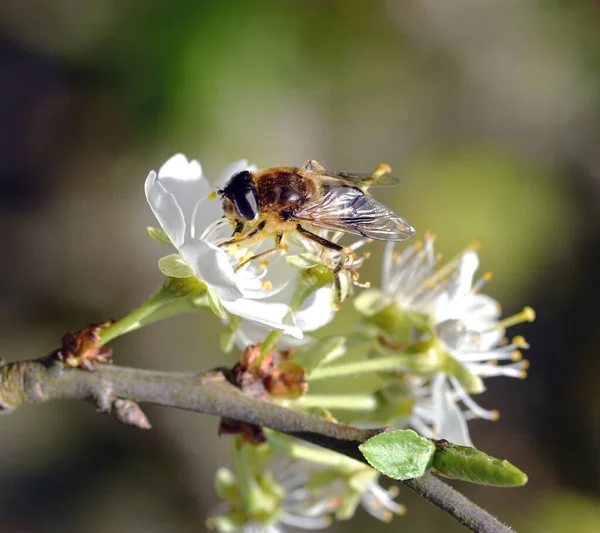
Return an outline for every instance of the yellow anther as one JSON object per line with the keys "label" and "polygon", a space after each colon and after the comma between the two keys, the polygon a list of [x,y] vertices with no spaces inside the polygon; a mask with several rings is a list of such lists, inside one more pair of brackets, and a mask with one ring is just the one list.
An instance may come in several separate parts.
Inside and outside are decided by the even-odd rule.
{"label": "yellow anther", "polygon": [[511,352],[511,359],[514,361],[520,361],[522,358],[522,354],[519,350],[515,350]]}
{"label": "yellow anther", "polygon": [[401,262],[402,258],[400,254],[398,253],[393,253],[392,258],[393,262],[397,264],[398,264]]}
{"label": "yellow anther", "polygon": [[500,416],[500,411],[496,410],[493,410],[491,413],[491,420],[495,421],[499,420]]}
{"label": "yellow anther", "polygon": [[493,279],[493,273],[491,272],[486,272],[483,277],[486,281],[489,281]]}
{"label": "yellow anther", "polygon": [[525,307],[521,312],[501,320],[498,324],[496,328],[502,330],[521,323],[526,322],[532,322],[535,318],[535,314],[534,310],[530,307]]}
{"label": "yellow anther", "polygon": [[512,340],[512,344],[520,348],[526,348],[528,347],[528,343],[526,341],[524,337],[519,335],[520,336],[515,336]]}
{"label": "yellow anther", "polygon": [[423,242],[419,240],[414,243],[414,246],[415,250],[421,250],[423,247]]}
{"label": "yellow anther", "polygon": [[364,253],[363,256],[364,259],[367,260],[371,257],[372,253],[373,252],[368,251]]}
{"label": "yellow anther", "polygon": [[238,261],[240,264],[246,261],[251,258],[255,255],[252,251],[248,251],[247,253],[243,255],[238,258]]}
{"label": "yellow anther", "polygon": [[443,258],[443,254],[439,252],[437,252],[435,256],[435,261],[438,262]]}
{"label": "yellow anther", "polygon": [[265,281],[261,283],[261,286],[264,290],[269,291],[273,289],[273,285],[271,281]]}
{"label": "yellow anther", "polygon": [[217,193],[216,191],[212,191],[211,193],[207,195],[207,199],[209,200],[213,200],[216,199],[217,195]]}
{"label": "yellow anther", "polygon": [[370,288],[371,286],[371,282],[368,281],[366,282],[361,286],[364,288]]}
{"label": "yellow anther", "polygon": [[500,340],[499,345],[500,346],[507,346],[505,345],[509,344],[509,339],[506,337],[504,337]]}
{"label": "yellow anther", "polygon": [[480,250],[482,245],[482,244],[481,240],[477,239],[475,239],[472,243],[470,247],[470,249],[475,250]]}
{"label": "yellow anther", "polygon": [[435,235],[429,230],[426,230],[424,234],[424,239],[427,241],[435,241],[436,239]]}
{"label": "yellow anther", "polygon": [[269,263],[269,262],[265,260],[266,261],[261,262],[260,265],[260,269],[264,270],[268,267]]}
{"label": "yellow anther", "polygon": [[378,178],[384,175],[391,173],[392,169],[390,165],[385,163],[380,163],[376,169],[372,174],[373,179],[374,178]]}
{"label": "yellow anther", "polygon": [[524,360],[521,362],[521,366],[523,370],[525,370],[529,369],[530,365],[530,364],[529,360]]}

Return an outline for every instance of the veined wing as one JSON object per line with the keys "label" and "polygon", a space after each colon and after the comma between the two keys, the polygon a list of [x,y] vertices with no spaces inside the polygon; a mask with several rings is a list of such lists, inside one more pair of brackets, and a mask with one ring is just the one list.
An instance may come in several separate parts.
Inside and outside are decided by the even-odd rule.
{"label": "veined wing", "polygon": [[305,222],[321,228],[336,231],[341,231],[377,240],[394,241],[403,241],[412,238],[415,233],[414,228],[405,220],[397,215],[387,207],[358,189],[346,186],[328,187],[321,201],[315,203],[304,208],[293,215],[293,219],[301,222]]}

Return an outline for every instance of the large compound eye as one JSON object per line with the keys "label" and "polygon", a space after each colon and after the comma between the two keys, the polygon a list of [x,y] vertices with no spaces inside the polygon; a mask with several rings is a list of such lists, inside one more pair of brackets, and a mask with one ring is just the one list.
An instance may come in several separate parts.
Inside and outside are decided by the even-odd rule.
{"label": "large compound eye", "polygon": [[255,220],[258,216],[258,199],[256,191],[253,187],[249,189],[236,191],[232,199],[236,213],[242,218],[248,221]]}
{"label": "large compound eye", "polygon": [[223,196],[229,198],[233,204],[234,209],[238,216],[249,221],[255,220],[258,216],[258,197],[251,173],[248,171],[242,171],[235,175],[231,178],[222,192]]}

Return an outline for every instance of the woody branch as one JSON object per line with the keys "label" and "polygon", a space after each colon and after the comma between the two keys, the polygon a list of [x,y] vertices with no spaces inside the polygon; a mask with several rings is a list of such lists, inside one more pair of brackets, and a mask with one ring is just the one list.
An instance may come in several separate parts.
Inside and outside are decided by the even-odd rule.
{"label": "woody branch", "polygon": [[[9,413],[25,404],[36,404],[58,399],[75,399],[93,402],[102,412],[111,413],[122,422],[145,428],[151,427],[137,402],[146,403],[188,410],[227,418],[272,429],[324,447],[360,461],[366,462],[358,447],[362,443],[387,428],[365,430],[337,423],[248,396],[229,382],[227,378],[228,371],[219,369],[196,373],[163,372],[129,368],[112,365],[98,365],[94,372],[65,367],[50,356],[39,359],[4,364],[0,370],[0,412]],[[428,474],[420,478],[402,482],[407,486],[450,515],[472,531],[495,533],[510,532],[509,528],[436,477]]]}

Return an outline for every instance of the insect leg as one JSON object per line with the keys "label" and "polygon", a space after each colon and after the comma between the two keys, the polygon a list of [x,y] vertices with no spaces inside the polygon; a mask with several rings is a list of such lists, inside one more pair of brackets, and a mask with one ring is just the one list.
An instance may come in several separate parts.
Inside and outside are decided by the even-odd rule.
{"label": "insect leg", "polygon": [[224,247],[239,243],[244,242],[251,239],[256,236],[261,232],[262,232],[266,225],[266,220],[261,221],[255,228],[246,235],[239,238],[234,238],[223,242],[218,245],[220,247]]}
{"label": "insect leg", "polygon": [[348,256],[344,247],[307,230],[299,224],[295,227],[299,233],[305,237],[315,242],[328,249],[339,251],[340,255],[338,263],[333,270],[334,278],[335,302],[341,302],[342,292],[341,283],[339,273],[343,268]]}
{"label": "insect leg", "polygon": [[245,260],[235,267],[234,272],[238,272],[241,268],[252,261],[263,259],[272,255],[282,248],[281,245],[283,234],[278,232],[275,237],[275,245],[274,247],[260,253],[249,258]]}

